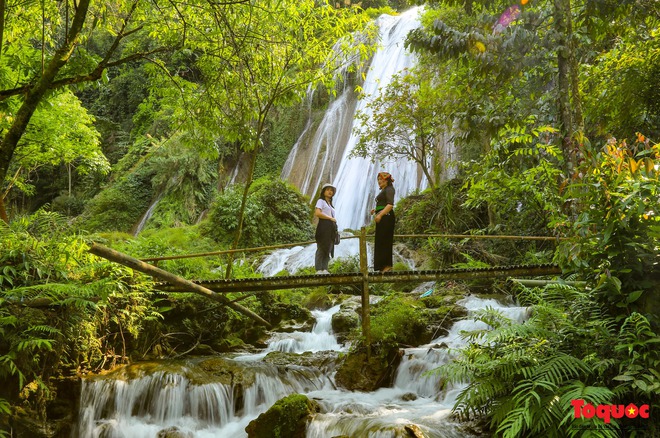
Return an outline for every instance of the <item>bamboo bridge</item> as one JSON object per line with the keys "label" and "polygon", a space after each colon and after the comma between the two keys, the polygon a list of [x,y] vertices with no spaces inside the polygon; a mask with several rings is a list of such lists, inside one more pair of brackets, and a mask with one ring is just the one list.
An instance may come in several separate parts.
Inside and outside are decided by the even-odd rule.
{"label": "bamboo bridge", "polygon": [[[535,265],[523,265],[480,268],[458,268],[434,270],[412,271],[367,272],[366,279],[369,283],[394,283],[421,282],[443,280],[465,280],[488,279],[507,277],[534,277],[560,274],[561,270],[558,266],[550,264],[539,264]],[[193,282],[217,293],[252,292],[333,285],[361,285],[365,279],[363,273],[340,273],[338,274],[321,274],[311,275],[232,279],[224,280],[202,280]],[[166,292],[183,292],[187,290],[177,285],[165,282],[156,284],[156,289]]]}
{"label": "bamboo bridge", "polygon": [[[251,310],[237,303],[253,294],[247,294],[232,300],[226,297],[225,293],[244,293],[296,288],[335,285],[355,285],[361,289],[362,315],[362,328],[366,342],[368,356],[370,347],[369,283],[392,283],[419,282],[443,280],[462,280],[489,279],[507,277],[535,277],[561,274],[561,270],[558,266],[551,264],[504,266],[481,268],[457,268],[417,271],[413,270],[403,271],[375,272],[367,270],[367,247],[366,242],[368,237],[363,226],[359,235],[342,238],[359,238],[359,251],[360,271],[351,273],[281,276],[272,277],[213,280],[187,280],[157,267],[158,261],[186,258],[216,256],[226,254],[255,252],[303,245],[314,244],[314,241],[264,247],[237,249],[207,253],[148,258],[140,260],[93,242],[89,250],[93,254],[124,265],[159,279],[161,282],[156,284],[156,289],[165,292],[189,292],[198,293],[229,307],[249,317],[260,324],[270,328],[270,324]],[[427,235],[394,235],[398,239],[413,238],[505,239],[558,241],[564,239],[544,236],[505,236],[429,234]]]}

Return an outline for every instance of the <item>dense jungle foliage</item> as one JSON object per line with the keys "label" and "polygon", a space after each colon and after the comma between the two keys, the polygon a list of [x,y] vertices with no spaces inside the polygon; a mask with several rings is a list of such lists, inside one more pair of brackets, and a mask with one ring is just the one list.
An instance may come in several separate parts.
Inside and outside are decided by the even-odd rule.
{"label": "dense jungle foliage", "polygon": [[[318,2],[313,0],[200,2],[193,0],[176,4],[151,0],[34,2],[0,1],[0,390],[0,438],[22,423],[34,423],[42,436],[65,436],[75,411],[75,383],[81,375],[137,360],[250,349],[263,340],[264,331],[243,315],[193,294],[158,292],[151,277],[89,254],[90,243],[98,242],[141,259],[311,240],[311,201],[278,177],[289,151],[305,126],[303,100],[310,88],[319,90],[312,105],[320,112],[344,83],[338,71],[345,53],[358,60],[348,72],[357,83],[374,47],[373,17],[410,7],[407,1]],[[562,282],[534,288],[508,283],[437,284],[451,297],[414,300],[408,293],[414,286],[375,285],[371,292],[385,297],[372,310],[372,340],[375,354],[428,340],[434,333],[425,322],[463,317],[450,298],[484,289],[511,297],[530,309],[530,318],[521,325],[488,308],[478,316],[490,329],[465,334],[468,343],[455,362],[439,370],[451,382],[470,382],[453,409],[458,418],[477,422],[488,435],[507,437],[658,436],[660,427],[660,6],[655,0],[520,0],[432,0],[424,6],[420,28],[405,43],[418,57],[417,67],[400,75],[370,107],[376,114],[354,154],[372,158],[412,158],[423,164],[431,187],[397,203],[397,232],[556,236],[555,243],[432,238],[400,244],[426,268],[557,262],[563,269]],[[241,303],[273,324],[309,318],[309,309],[330,304],[332,295],[356,294],[352,287],[333,286],[311,290],[280,291],[252,296]],[[186,278],[252,277],[264,253],[167,260],[158,266]],[[606,426],[599,417],[574,419],[571,400],[598,404],[650,405],[650,418],[614,418]],[[332,272],[357,272],[357,260],[333,261]],[[360,331],[349,335],[357,351],[364,347]],[[401,136],[413,132],[415,141],[402,144]],[[140,222],[154,205],[148,222]]]}

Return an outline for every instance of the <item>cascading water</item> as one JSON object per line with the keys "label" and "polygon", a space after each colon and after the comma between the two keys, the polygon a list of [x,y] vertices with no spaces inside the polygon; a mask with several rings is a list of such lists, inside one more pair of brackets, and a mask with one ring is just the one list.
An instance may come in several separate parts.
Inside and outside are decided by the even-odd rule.
{"label": "cascading water", "polygon": [[443,385],[441,375],[425,374],[452,360],[452,350],[465,345],[459,333],[465,330],[469,331],[486,328],[484,324],[469,318],[471,312],[488,307],[498,310],[515,322],[522,322],[527,314],[527,308],[504,306],[493,299],[469,297],[457,303],[468,309],[468,318],[455,323],[447,335],[435,339],[428,345],[405,349],[392,388],[384,388],[371,393],[350,393],[342,391],[316,391],[307,395],[317,399],[323,408],[322,413],[317,415],[308,427],[307,438],[322,438],[340,435],[355,437],[375,437],[390,438],[396,436],[409,436],[402,431],[407,426],[413,425],[423,432],[424,436],[431,438],[465,438],[470,436],[449,418],[452,407],[463,385]]}
{"label": "cascading water", "polygon": [[[173,430],[183,436],[192,438],[223,437],[246,437],[245,426],[281,398],[293,393],[307,393],[314,391],[333,390],[335,386],[325,370],[296,366],[279,367],[262,362],[265,352],[257,355],[247,354],[232,358],[192,359],[188,361],[172,361],[152,362],[126,367],[110,374],[83,380],[81,393],[78,428],[73,437],[96,438],[154,438],[162,431]],[[337,351],[343,349],[331,331],[331,316],[339,310],[339,305],[325,311],[314,311],[317,322],[312,332],[306,333],[303,342],[284,343],[279,335],[271,342],[269,351],[283,351],[276,346],[288,345],[286,350],[295,352],[318,351],[319,347]],[[211,370],[216,360],[221,360],[224,368],[236,370],[228,380],[226,372],[215,373]],[[298,336],[298,332],[289,335],[295,340]]]}
{"label": "cascading water", "polygon": [[152,203],[142,217],[139,223],[135,227],[135,229],[132,235],[136,236],[142,231],[147,222],[153,214],[158,204],[164,195],[164,191],[157,196],[157,197]]}
{"label": "cascading water", "polygon": [[413,66],[415,62],[414,56],[403,48],[407,33],[419,26],[418,17],[420,10],[417,6],[397,16],[383,15],[377,19],[380,38],[379,48],[373,56],[362,87],[364,97],[355,104],[355,96],[353,90],[347,88],[330,104],[321,123],[313,135],[306,129],[292,150],[282,173],[282,178],[290,181],[311,198],[315,196],[324,178],[338,187],[335,202],[338,223],[341,229],[358,229],[370,220],[368,213],[373,206],[377,191],[376,176],[380,170],[387,170],[394,176],[397,194],[395,201],[417,189],[425,189],[428,184],[417,164],[407,160],[384,163],[373,163],[361,158],[348,158],[358,141],[360,128],[354,117],[356,110],[368,114],[366,105],[391,83],[393,76]]}
{"label": "cascading water", "polygon": [[[323,410],[313,418],[307,429],[307,438],[325,438],[335,436],[390,438],[403,435],[404,428],[414,428],[430,438],[465,438],[470,436],[450,419],[451,408],[462,386],[441,385],[442,375],[423,375],[452,359],[451,349],[463,346],[460,331],[486,328],[472,319],[467,319],[455,323],[447,335],[433,340],[430,344],[405,350],[393,387],[366,393],[344,391],[335,387],[332,367],[322,369],[298,365],[276,366],[261,361],[265,354],[220,358],[195,359],[184,362],[155,362],[126,367],[108,375],[85,379],[82,386],[78,426],[75,437],[96,438],[117,438],[121,437],[152,438],[168,430],[189,438],[246,437],[245,426],[278,400],[292,393],[300,393],[316,400]],[[315,312],[317,323],[308,340],[292,344],[284,343],[282,337],[274,338],[268,349],[275,352],[285,345],[287,350],[299,352],[315,350],[318,343],[343,350],[331,333],[330,319],[340,306],[328,310]],[[527,314],[527,308],[504,306],[492,299],[469,297],[458,303],[472,312],[488,306],[500,311],[514,321],[522,322]],[[242,370],[226,382],[204,365],[204,360],[225,362]]]}
{"label": "cascading water", "polygon": [[341,309],[338,305],[326,311],[312,311],[313,316],[317,319],[317,321],[311,332],[303,332],[283,333],[276,338],[271,339],[265,351],[266,354],[272,351],[278,351],[296,353],[327,351],[340,351],[344,349],[337,341],[336,337],[332,334],[331,321],[332,315]]}
{"label": "cascading water", "polygon": [[[347,86],[329,105],[319,126],[313,131],[309,123],[291,151],[280,176],[298,187],[300,191],[313,199],[323,182],[333,182],[338,189],[334,201],[337,213],[337,222],[340,229],[357,229],[369,223],[371,218],[368,213],[375,205],[374,200],[378,190],[376,176],[379,171],[386,170],[395,177],[396,201],[416,190],[423,190],[429,184],[417,164],[406,159],[387,163],[373,162],[357,157],[350,158],[350,154],[358,142],[361,127],[355,117],[357,110],[369,115],[367,104],[391,83],[393,76],[415,65],[415,57],[404,49],[404,42],[408,33],[419,26],[418,16],[422,8],[415,7],[398,16],[382,15],[377,20],[380,39],[379,47],[372,59],[363,84],[363,98],[358,101],[353,90]],[[275,251],[264,260],[258,270],[266,276],[273,275],[283,270],[293,273],[300,269],[314,264],[315,245]],[[335,258],[343,258],[358,255],[358,240],[344,241],[335,248]],[[373,251],[369,247],[369,258]],[[402,259],[395,253],[395,259]]]}

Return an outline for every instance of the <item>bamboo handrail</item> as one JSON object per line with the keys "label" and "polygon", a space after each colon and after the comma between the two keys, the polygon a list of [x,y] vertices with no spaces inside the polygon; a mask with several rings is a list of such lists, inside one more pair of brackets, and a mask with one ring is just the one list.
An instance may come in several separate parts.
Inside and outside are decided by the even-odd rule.
{"label": "bamboo handrail", "polygon": [[[144,262],[155,262],[167,260],[202,257],[230,254],[243,252],[244,253],[286,248],[314,244],[316,241],[306,241],[287,244],[282,244],[258,247],[250,248],[243,248],[210,252],[179,255],[158,257],[145,258],[139,259]],[[540,236],[519,236],[497,235],[472,235],[450,234],[404,234],[400,235],[394,235],[395,238],[432,238],[485,239],[522,240],[531,240],[554,241],[568,240],[568,238],[562,237]],[[360,238],[360,236],[355,235],[351,236],[342,237],[342,240]],[[371,234],[364,237],[372,238],[375,235]]]}

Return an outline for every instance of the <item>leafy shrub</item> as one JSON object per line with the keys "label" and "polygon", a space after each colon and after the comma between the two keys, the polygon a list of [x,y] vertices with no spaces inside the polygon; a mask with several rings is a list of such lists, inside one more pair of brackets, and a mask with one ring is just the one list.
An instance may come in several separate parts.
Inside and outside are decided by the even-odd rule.
{"label": "leafy shrub", "polygon": [[136,341],[144,327],[158,317],[148,296],[150,281],[149,277],[135,276],[131,270],[113,263],[100,261],[87,252],[87,246],[83,239],[71,232],[64,217],[50,212],[40,211],[30,217],[18,218],[9,225],[0,222],[0,287],[0,376],[7,384],[8,401],[15,403],[21,396],[25,407],[33,409],[41,419],[45,414],[45,406],[54,396],[52,377],[66,375],[76,371],[97,370],[128,359],[136,347]]}
{"label": "leafy shrub", "polygon": [[606,146],[599,150],[584,145],[585,159],[578,170],[577,179],[565,192],[565,200],[573,202],[577,217],[559,217],[554,224],[557,229],[573,237],[561,246],[557,259],[567,270],[576,272],[591,281],[600,298],[613,307],[613,313],[621,313],[623,318],[633,310],[648,314],[655,313],[654,322],[658,323],[657,308],[658,300],[657,293],[658,281],[649,276],[660,264],[660,174],[657,167],[660,162],[660,145],[651,145],[648,139],[640,134],[632,145],[612,139]]}
{"label": "leafy shrub", "polygon": [[[313,230],[310,218],[310,209],[308,200],[290,185],[282,181],[264,178],[254,182],[251,186],[246,205],[240,245],[244,247],[256,247],[281,243],[290,243],[312,240]],[[243,189],[239,186],[233,186],[218,197],[210,208],[209,217],[203,228],[205,234],[219,242],[230,243],[238,227],[241,201]]]}
{"label": "leafy shrub", "polygon": [[440,184],[433,190],[429,189],[419,194],[413,194],[401,200],[396,206],[397,218],[397,233],[406,234],[441,233],[457,234],[462,233],[472,228],[478,228],[482,226],[485,214],[478,209],[465,208],[462,204],[466,201],[466,193],[461,188],[463,181],[459,179],[454,179]]}

